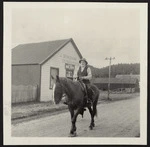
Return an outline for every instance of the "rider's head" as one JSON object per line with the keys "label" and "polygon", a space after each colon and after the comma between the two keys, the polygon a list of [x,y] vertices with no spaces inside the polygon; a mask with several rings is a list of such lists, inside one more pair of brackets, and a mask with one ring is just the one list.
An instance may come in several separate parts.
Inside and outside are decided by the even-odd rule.
{"label": "rider's head", "polygon": [[79,60],[80,66],[85,67],[88,63],[85,58],[83,58]]}

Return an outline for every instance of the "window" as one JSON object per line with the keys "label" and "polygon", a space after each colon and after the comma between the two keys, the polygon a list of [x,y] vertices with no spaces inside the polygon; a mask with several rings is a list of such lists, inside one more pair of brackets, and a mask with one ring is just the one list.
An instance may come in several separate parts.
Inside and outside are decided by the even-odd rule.
{"label": "window", "polygon": [[59,68],[51,67],[50,68],[50,89],[54,88],[53,87],[54,81],[52,78],[53,76],[55,79],[58,74],[59,76]]}
{"label": "window", "polygon": [[65,66],[66,72],[66,77],[72,79],[73,79],[74,72],[75,66],[71,64],[67,64],[66,62]]}
{"label": "window", "polygon": [[71,78],[73,77],[73,71],[71,70],[67,70],[66,68],[66,77]]}

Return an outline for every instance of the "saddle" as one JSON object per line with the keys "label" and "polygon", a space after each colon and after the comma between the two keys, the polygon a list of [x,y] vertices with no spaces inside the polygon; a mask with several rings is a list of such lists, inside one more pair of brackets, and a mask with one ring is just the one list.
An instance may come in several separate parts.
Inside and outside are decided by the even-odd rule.
{"label": "saddle", "polygon": [[[83,92],[84,92],[86,98],[85,101],[86,101],[85,104],[86,106],[87,103],[91,105],[92,102],[93,104],[92,100],[93,102],[92,98],[92,94],[93,96],[94,92],[90,87],[86,87],[88,86],[84,83],[82,82],[84,81],[79,80],[79,82]],[[81,111],[80,114],[82,115],[82,119],[83,117],[84,111],[86,111],[85,106],[84,106]],[[89,102],[90,100],[90,104]]]}
{"label": "saddle", "polygon": [[83,92],[86,94],[88,94],[90,91],[90,95],[95,93],[94,92],[92,89],[93,88],[87,87],[87,85],[81,81],[79,81],[80,84]]}
{"label": "saddle", "polygon": [[79,80],[80,85],[82,90],[86,95],[87,93],[87,89],[86,84],[85,84],[81,81]]}

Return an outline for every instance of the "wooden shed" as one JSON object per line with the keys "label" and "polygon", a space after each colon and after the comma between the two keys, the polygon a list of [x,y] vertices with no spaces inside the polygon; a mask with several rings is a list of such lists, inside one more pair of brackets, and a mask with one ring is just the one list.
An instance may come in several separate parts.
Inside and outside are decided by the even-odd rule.
{"label": "wooden shed", "polygon": [[[12,87],[21,85],[26,86],[30,85],[31,86],[36,86],[37,88],[36,98],[32,100],[39,101],[48,101],[52,100],[52,90],[53,84],[51,79],[51,75],[55,77],[57,74],[61,77],[65,77],[72,78],[74,71],[78,69],[79,63],[79,59],[83,58],[82,57],[82,56],[80,52],[72,38],[68,39],[51,41],[35,43],[23,44],[19,45],[12,49]],[[30,96],[26,101],[31,101],[31,100]],[[17,100],[17,102],[24,101],[21,97],[21,101]],[[12,96],[12,100],[14,96]],[[13,89],[12,92],[13,94]]]}
{"label": "wooden shed", "polygon": [[[138,80],[133,78],[134,79],[128,79],[114,78],[110,78],[110,90],[116,90],[123,89],[128,90],[129,88],[132,92],[133,91],[133,87],[134,89],[139,87],[139,82]],[[92,81],[99,89],[104,90],[108,90],[108,88],[109,78],[96,78]]]}
{"label": "wooden shed", "polygon": [[128,80],[133,79],[137,79],[140,83],[140,75],[134,74],[126,74],[122,75],[118,74],[117,76],[116,74],[116,78],[123,79],[127,79]]}

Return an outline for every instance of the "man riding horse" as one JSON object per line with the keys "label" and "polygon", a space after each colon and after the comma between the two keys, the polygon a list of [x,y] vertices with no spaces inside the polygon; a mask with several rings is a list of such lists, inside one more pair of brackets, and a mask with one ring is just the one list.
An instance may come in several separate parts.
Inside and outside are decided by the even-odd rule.
{"label": "man riding horse", "polygon": [[[83,90],[85,94],[85,105],[88,104],[86,105],[91,105],[92,101],[91,99],[92,93],[91,89],[90,88],[90,81],[92,78],[92,73],[90,67],[89,68],[88,63],[85,58],[81,58],[83,59],[79,60],[80,66],[77,72],[77,75],[76,80],[78,80],[83,88],[85,90]],[[67,104],[67,100],[66,102],[63,103]]]}

